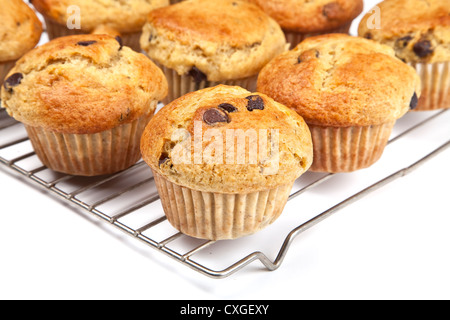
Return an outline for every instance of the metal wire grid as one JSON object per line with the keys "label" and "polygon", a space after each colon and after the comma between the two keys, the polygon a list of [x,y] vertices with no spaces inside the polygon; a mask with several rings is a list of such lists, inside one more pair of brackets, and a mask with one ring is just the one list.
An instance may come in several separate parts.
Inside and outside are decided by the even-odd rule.
{"label": "metal wire grid", "polygon": [[[344,207],[392,181],[409,173],[450,146],[450,139],[417,161],[393,173],[382,178],[371,185],[362,189],[305,222],[290,229],[274,259],[270,259],[267,255],[258,250],[252,251],[242,258],[231,263],[228,267],[217,269],[209,267],[195,259],[195,256],[211,247],[216,241],[202,241],[192,239],[173,229],[171,234],[160,239],[153,238],[146,232],[168,221],[161,210],[155,210],[153,206],[158,205],[159,197],[154,184],[153,178],[142,160],[127,170],[112,175],[93,178],[81,178],[63,174],[51,173],[49,178],[39,174],[49,170],[38,161],[34,161],[35,165],[31,169],[21,163],[37,156],[31,148],[13,152],[9,158],[0,154],[0,162],[5,167],[21,174],[45,189],[100,219],[107,222],[133,237],[190,268],[212,278],[222,278],[227,277],[255,261],[259,260],[267,270],[273,271],[280,267],[293,241],[297,236]],[[0,143],[0,152],[20,145],[29,143],[25,130],[21,130],[22,125],[6,115],[5,110],[0,110],[0,137],[10,134],[11,129],[16,129],[8,142]],[[305,184],[293,189],[289,201],[325,182],[335,174],[323,174]],[[447,112],[444,110],[425,117],[390,140],[390,144]],[[149,215],[153,211],[158,213],[148,221],[137,226],[131,226],[120,219],[138,213],[141,209],[145,209],[145,215]],[[123,197],[132,199],[130,204],[115,212],[109,212],[101,207]],[[177,250],[169,245],[179,239],[192,245],[189,249]],[[137,199],[133,199],[133,193],[142,187],[145,189],[144,195]],[[109,193],[99,196],[97,190],[108,189]],[[83,199],[82,194],[91,194],[93,199]],[[109,188],[113,184],[117,188]]]}

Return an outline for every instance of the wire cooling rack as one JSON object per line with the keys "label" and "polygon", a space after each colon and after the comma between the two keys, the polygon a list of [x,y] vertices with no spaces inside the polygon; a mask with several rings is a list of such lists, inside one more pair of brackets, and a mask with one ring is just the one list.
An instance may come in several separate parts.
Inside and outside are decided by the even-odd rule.
{"label": "wire cooling rack", "polygon": [[191,238],[175,230],[168,222],[163,212],[151,172],[144,162],[140,161],[127,170],[113,175],[90,178],[71,176],[54,172],[45,167],[39,160],[33,150],[23,125],[10,118],[2,108],[0,115],[0,167],[25,177],[27,182],[36,184],[52,194],[69,202],[83,212],[94,216],[188,267],[212,278],[224,278],[259,260],[266,269],[272,271],[279,268],[294,240],[302,233],[326,218],[382,186],[409,173],[450,146],[450,113],[446,110],[430,112],[411,112],[397,122],[391,138],[381,159],[374,166],[353,173],[337,174],[325,174],[306,172],[295,184],[285,209],[285,213],[272,225],[254,235],[234,240],[210,241]]}

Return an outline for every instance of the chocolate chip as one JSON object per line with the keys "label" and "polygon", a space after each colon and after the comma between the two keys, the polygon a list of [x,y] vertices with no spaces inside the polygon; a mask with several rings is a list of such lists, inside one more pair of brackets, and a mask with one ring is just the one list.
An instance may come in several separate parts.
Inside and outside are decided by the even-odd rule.
{"label": "chocolate chip", "polygon": [[81,41],[77,42],[77,45],[84,46],[89,46],[96,43],[98,41],[93,40],[91,41]]}
{"label": "chocolate chip", "polygon": [[119,51],[121,50],[123,46],[123,42],[121,37],[120,36],[116,36],[115,38],[117,42],[118,42],[120,46]]}
{"label": "chocolate chip", "polygon": [[370,40],[371,38],[372,40],[373,36],[370,32],[366,32],[368,33],[365,33],[363,37]]}
{"label": "chocolate chip", "polygon": [[163,152],[160,157],[159,160],[159,166],[163,165],[165,163],[170,160],[169,155],[165,152]]}
{"label": "chocolate chip", "polygon": [[229,113],[237,112],[239,110],[236,107],[228,103],[223,103],[218,106],[218,107],[223,110]]}
{"label": "chocolate chip", "polygon": [[339,12],[341,9],[339,4],[335,2],[331,2],[323,6],[322,12],[323,16],[324,16],[329,19],[334,19],[338,17]]}
{"label": "chocolate chip", "polygon": [[260,96],[256,95],[253,95],[245,98],[249,101],[248,102],[247,108],[249,111],[258,110],[264,110],[264,101]]}
{"label": "chocolate chip", "polygon": [[430,41],[428,40],[420,40],[419,42],[415,43],[413,49],[415,53],[418,57],[423,58],[433,53],[432,45]]}
{"label": "chocolate chip", "polygon": [[415,92],[410,102],[410,109],[412,110],[416,108],[418,104],[418,97],[416,93],[417,92]]}
{"label": "chocolate chip", "polygon": [[250,49],[257,47],[261,45],[261,42],[255,42],[251,44],[248,46]]}
{"label": "chocolate chip", "polygon": [[193,78],[196,83],[201,83],[199,82],[205,81],[207,80],[207,76],[201,71],[196,67],[194,65],[190,71],[189,70],[189,75]]}
{"label": "chocolate chip", "polygon": [[411,35],[410,37],[409,35],[400,38],[396,40],[396,46],[399,47],[405,48],[412,39],[413,39]]}
{"label": "chocolate chip", "polygon": [[21,73],[15,73],[10,76],[4,81],[4,87],[7,91],[11,93],[13,89],[11,88],[18,86],[21,82],[23,78],[23,74]]}
{"label": "chocolate chip", "polygon": [[230,121],[228,115],[224,112],[220,110],[215,108],[211,108],[211,109],[206,110],[203,115],[203,121],[209,125],[213,125],[219,123],[229,123]]}
{"label": "chocolate chip", "polygon": [[[310,53],[308,52],[312,51],[312,49],[307,51],[306,51],[301,54],[297,59],[297,64],[299,64],[303,62],[302,55],[305,59],[305,61],[308,61],[312,58]],[[314,56],[317,58],[321,57],[320,56],[320,52],[318,50],[314,50]]]}

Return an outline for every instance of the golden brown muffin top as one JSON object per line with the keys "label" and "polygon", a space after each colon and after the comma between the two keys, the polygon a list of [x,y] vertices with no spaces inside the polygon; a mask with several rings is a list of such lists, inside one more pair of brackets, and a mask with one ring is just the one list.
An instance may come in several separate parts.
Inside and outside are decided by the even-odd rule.
{"label": "golden brown muffin top", "polygon": [[310,131],[301,117],[296,113],[263,94],[250,92],[240,87],[221,85],[187,94],[163,107],[149,123],[142,137],[141,148],[143,158],[152,169],[173,183],[200,191],[226,193],[246,193],[269,189],[291,183],[307,170],[312,162],[312,144]]}
{"label": "golden brown muffin top", "polygon": [[395,57],[394,51],[389,47],[367,39],[341,34],[330,34],[306,39],[294,49],[277,57],[266,66],[259,75],[257,87],[258,91],[264,93],[296,111],[310,124],[333,126],[363,126],[380,124],[398,119],[405,114],[420,95],[420,80],[414,69]]}
{"label": "golden brown muffin top", "polygon": [[255,75],[271,59],[278,54],[286,50],[286,42],[284,34],[277,23],[254,4],[239,0],[189,0],[155,10],[150,13],[141,38],[141,46],[152,59],[170,68],[174,69],[181,75],[186,74],[194,67],[200,70],[209,81],[217,81],[243,78]]}
{"label": "golden brown muffin top", "polygon": [[33,0],[32,3],[38,11],[48,18],[64,26],[76,11],[71,10],[72,5],[78,7],[81,18],[81,29],[85,31],[90,32],[100,25],[105,25],[123,33],[139,32],[144,24],[148,13],[153,9],[169,5],[169,0],[129,0],[125,1],[109,0]]}
{"label": "golden brown muffin top", "polygon": [[18,59],[24,54],[35,47],[38,43],[41,37],[42,31],[42,24],[32,9],[21,0],[1,0],[0,19],[1,23],[0,28],[0,62],[14,60]]}
{"label": "golden brown muffin top", "polygon": [[115,38],[105,35],[79,35],[58,38],[32,50],[19,60],[6,78],[1,91],[2,105],[12,117],[28,125],[43,127],[51,131],[78,134],[96,133],[134,120],[148,112],[153,112],[151,102],[163,99],[167,93],[167,82],[161,70],[154,65],[146,56],[121,45],[120,38]]}
{"label": "golden brown muffin top", "polygon": [[305,33],[314,32],[321,32],[331,30],[344,25],[350,22],[358,16],[363,10],[363,0],[246,0],[256,4],[277,21],[283,29],[293,31]]}
{"label": "golden brown muffin top", "polygon": [[[398,57],[407,62],[425,62],[430,63],[437,62],[450,61],[450,0],[387,0],[380,3],[374,8],[369,11],[361,20],[358,30],[359,35],[379,42],[390,46],[394,48]],[[375,14],[379,14],[378,25]]]}

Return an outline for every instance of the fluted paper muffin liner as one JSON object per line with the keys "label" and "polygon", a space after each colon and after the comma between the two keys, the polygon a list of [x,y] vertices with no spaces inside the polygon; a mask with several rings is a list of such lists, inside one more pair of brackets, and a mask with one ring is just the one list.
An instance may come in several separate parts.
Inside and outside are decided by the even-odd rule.
{"label": "fluted paper muffin liner", "polygon": [[40,127],[25,126],[32,145],[38,157],[46,167],[55,171],[72,175],[85,176],[95,176],[115,173],[127,169],[138,161],[141,157],[140,150],[140,139],[143,131],[153,115],[154,114],[147,114],[134,121],[103,132],[92,134],[68,134],[53,132]]}
{"label": "fluted paper muffin liner", "polygon": [[287,202],[293,183],[283,185],[277,188],[258,192],[237,194],[228,194],[198,191],[172,183],[153,170],[155,181],[164,211],[168,220],[172,226],[184,234],[200,239],[217,240],[233,239],[252,234],[270,225],[280,216]]}
{"label": "fluted paper muffin liner", "polygon": [[[71,29],[67,28],[67,26],[59,24],[44,16],[46,27],[47,32],[50,40],[57,38],[66,36],[84,34],[89,33],[79,29]],[[120,33],[120,37],[122,38],[122,45],[129,47],[135,51],[141,52],[140,42],[141,32],[135,32],[133,33]]]}
{"label": "fluted paper muffin liner", "polygon": [[325,34],[334,33],[341,33],[348,34],[351,26],[351,22],[342,26],[325,32],[321,32],[305,33],[291,31],[287,30],[283,30],[285,34],[287,42],[291,44],[290,48],[292,49],[294,48],[301,42],[306,38]]}
{"label": "fluted paper muffin liner", "polygon": [[155,62],[156,65],[162,69],[165,75],[168,82],[169,87],[169,91],[168,95],[164,101],[165,104],[169,103],[186,94],[192,92],[206,88],[216,86],[220,84],[228,85],[233,86],[239,86],[251,92],[256,92],[257,75],[240,79],[234,79],[222,81],[216,81],[218,82],[204,80],[199,82],[195,81],[192,76],[188,75],[179,75],[178,72],[159,63]]}
{"label": "fluted paper muffin liner", "polygon": [[10,61],[6,61],[0,62],[0,86],[2,85],[5,79],[9,72],[14,66],[16,62],[16,60],[12,60]]}
{"label": "fluted paper muffin liner", "polygon": [[382,155],[391,134],[395,121],[380,125],[354,127],[330,127],[313,125],[309,125],[312,136],[313,143],[314,159],[310,170],[318,172],[329,172],[333,173],[342,172],[350,172],[369,167],[377,161]]}
{"label": "fluted paper muffin liner", "polygon": [[422,92],[417,107],[412,111],[425,111],[450,108],[450,61],[445,62],[427,63],[411,63],[410,65],[415,68],[421,79],[422,87]]}

